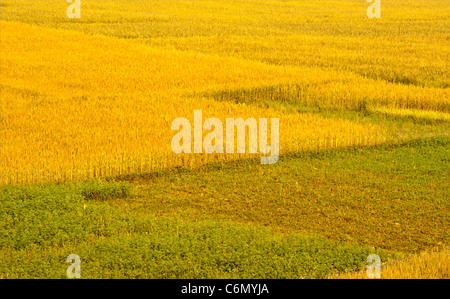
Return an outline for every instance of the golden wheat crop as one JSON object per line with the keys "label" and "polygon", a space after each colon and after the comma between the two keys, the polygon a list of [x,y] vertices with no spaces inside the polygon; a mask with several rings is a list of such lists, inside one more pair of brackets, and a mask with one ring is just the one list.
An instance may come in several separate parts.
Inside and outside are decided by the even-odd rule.
{"label": "golden wheat crop", "polygon": [[[357,110],[390,116],[446,123],[450,120],[450,68],[448,0],[383,1],[382,19],[375,20],[366,18],[367,2],[359,0],[317,1],[253,1],[241,0],[219,1],[188,1],[126,0],[82,1],[82,19],[67,19],[67,2],[59,0],[1,0],[0,29],[0,185],[79,180],[152,171],[175,166],[193,167],[209,162],[261,156],[261,154],[174,154],[170,142],[176,132],[171,130],[171,122],[177,118],[188,118],[192,124],[194,110],[203,110],[203,120],[213,116],[225,123],[225,118],[280,118],[280,153],[375,144],[420,135],[416,132],[406,132],[410,127],[394,132],[386,124],[335,116],[323,117],[316,113],[299,113],[300,108],[320,107],[334,111]],[[380,278],[449,278],[450,256],[448,248],[437,252],[425,252],[383,265]],[[368,278],[365,269],[355,273],[344,273],[328,278]],[[442,126],[440,133],[448,135],[448,127]]]}
{"label": "golden wheat crop", "polygon": [[241,0],[219,1],[200,1],[116,0],[86,1],[82,4],[82,19],[68,20],[65,11],[68,5],[62,0],[39,0],[31,1],[3,0],[2,5],[2,20],[23,22],[56,28],[61,28],[128,39],[168,48],[174,48],[189,51],[239,57],[281,65],[311,66],[342,71],[347,70],[374,79],[380,78],[386,81],[432,87],[445,87],[450,85],[450,70],[448,66],[450,55],[448,49],[450,25],[447,0],[386,0],[382,5],[382,18],[374,20],[366,17],[367,2],[358,0],[320,1],[249,1]]}
{"label": "golden wheat crop", "polygon": [[2,163],[1,182],[5,184],[81,179],[126,173],[147,171],[177,165],[193,165],[216,159],[229,159],[240,155],[176,155],[171,151],[170,140],[174,133],[170,128],[171,120],[180,117],[192,118],[194,109],[204,110],[204,117],[233,118],[244,117],[267,118],[280,117],[280,138],[281,152],[303,149],[378,143],[385,140],[386,133],[380,126],[359,124],[348,120],[328,119],[309,114],[289,114],[254,106],[215,101],[211,98],[182,96],[184,93],[215,88],[240,88],[292,81],[297,75],[294,69],[271,66],[237,59],[197,55],[175,51],[161,50],[108,37],[93,36],[9,22],[1,22],[2,71],[1,82],[2,109],[1,146]]}
{"label": "golden wheat crop", "polygon": [[[25,1],[7,0],[1,2],[0,85],[2,114],[1,123],[1,184],[78,179],[152,170],[177,165],[193,165],[219,159],[230,159],[249,155],[200,155],[174,154],[170,147],[172,120],[179,117],[191,118],[195,109],[203,109],[204,117],[231,118],[280,118],[280,152],[378,143],[390,139],[388,129],[381,126],[344,120],[259,107],[250,104],[287,98],[322,107],[352,109],[367,106],[372,109],[402,109],[406,111],[426,110],[437,111],[446,117],[450,109],[450,91],[448,87],[448,35],[445,19],[446,7],[441,0],[430,4],[420,0],[414,7],[403,1],[384,4],[384,19],[368,21],[365,15],[366,4],[355,0],[330,2],[323,6],[316,1],[135,1],[83,1],[81,19],[67,19],[66,12],[67,4],[63,1]],[[412,21],[409,27],[392,31],[391,19]],[[420,18],[436,20],[426,27],[421,26]],[[240,104],[232,103],[241,93]],[[217,95],[231,102],[218,101]]]}
{"label": "golden wheat crop", "polygon": [[[447,247],[439,251],[426,251],[413,255],[401,260],[388,262],[383,265],[380,270],[380,279],[450,279],[450,251]],[[337,275],[331,275],[327,278],[348,279],[368,279],[367,270],[364,269],[358,272],[350,272]]]}
{"label": "golden wheat crop", "polygon": [[373,109],[373,111],[384,114],[392,116],[410,117],[420,119],[432,120],[437,121],[450,121],[450,114],[437,111],[431,111],[415,109],[395,109],[383,107]]}

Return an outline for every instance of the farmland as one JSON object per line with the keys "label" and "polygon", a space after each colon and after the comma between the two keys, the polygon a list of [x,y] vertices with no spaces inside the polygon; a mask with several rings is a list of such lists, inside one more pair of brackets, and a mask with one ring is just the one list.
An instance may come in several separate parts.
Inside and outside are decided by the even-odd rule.
{"label": "farmland", "polygon": [[[366,1],[82,1],[81,19],[68,19],[66,1],[32,1],[2,0],[0,26],[1,163],[0,182],[0,278],[65,277],[65,257],[74,252],[87,259],[83,264],[83,278],[274,278],[323,277],[363,268],[367,254],[378,253],[384,261],[397,259],[414,253],[435,264],[437,276],[448,276],[450,216],[450,151],[450,18],[447,1],[384,1],[381,19],[366,18]],[[203,120],[213,116],[224,123],[227,118],[279,118],[280,159],[275,165],[259,165],[259,153],[175,154],[171,148],[172,120],[182,117],[193,122],[194,110],[203,110]],[[440,252],[439,259],[425,258],[429,250]]]}

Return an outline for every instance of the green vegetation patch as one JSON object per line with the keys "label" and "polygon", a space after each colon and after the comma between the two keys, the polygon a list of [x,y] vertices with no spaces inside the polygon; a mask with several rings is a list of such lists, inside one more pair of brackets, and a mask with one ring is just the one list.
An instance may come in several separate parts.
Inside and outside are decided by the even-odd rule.
{"label": "green vegetation patch", "polygon": [[268,166],[259,164],[258,160],[242,160],[229,163],[217,163],[191,170],[183,169],[154,174],[122,178],[137,183],[137,196],[116,205],[124,209],[132,209],[137,213],[155,212],[160,215],[174,215],[188,219],[219,219],[240,223],[255,223],[287,234],[296,233],[312,236],[321,236],[331,240],[361,244],[394,251],[413,252],[436,246],[449,244],[450,210],[449,138],[432,138],[412,141],[400,145],[388,144],[372,147],[361,147],[300,153],[282,156],[276,164]]}
{"label": "green vegetation patch", "polygon": [[69,254],[78,254],[82,259],[82,278],[281,278],[322,277],[331,272],[363,267],[367,255],[376,252],[384,257],[385,253],[367,246],[358,246],[328,241],[319,237],[314,238],[297,235],[286,236],[275,234],[269,229],[250,224],[244,225],[213,221],[186,221],[172,217],[158,217],[150,211],[144,215],[124,212],[105,201],[92,200],[99,198],[115,201],[122,200],[111,194],[124,195],[113,191],[122,190],[127,184],[120,182],[91,181],[78,183],[38,185],[22,187],[10,186],[0,188],[0,278],[63,278],[68,265],[65,260]]}

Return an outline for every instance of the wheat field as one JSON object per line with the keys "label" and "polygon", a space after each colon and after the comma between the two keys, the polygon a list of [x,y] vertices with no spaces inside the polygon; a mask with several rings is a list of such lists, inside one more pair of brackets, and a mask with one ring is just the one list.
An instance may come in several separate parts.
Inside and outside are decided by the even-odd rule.
{"label": "wheat field", "polygon": [[[431,251],[426,251],[413,255],[411,255],[401,260],[392,261],[387,264],[381,265],[380,270],[380,279],[450,279],[450,253],[448,248],[443,248],[443,249]],[[358,272],[351,272],[339,274],[329,277],[335,279],[368,279],[367,268]]]}
{"label": "wheat field", "polygon": [[[0,188],[52,183],[70,183],[94,179],[142,176],[180,168],[190,171],[218,163],[234,163],[262,156],[254,153],[175,154],[170,144],[175,132],[170,125],[176,118],[187,118],[193,124],[194,110],[202,110],[203,119],[216,118],[225,123],[227,118],[279,118],[280,160],[286,163],[298,156],[343,151],[354,148],[364,155],[370,148],[387,147],[436,138],[439,147],[450,134],[450,15],[448,0],[382,0],[382,18],[370,19],[366,16],[367,2],[358,0],[321,1],[235,0],[225,1],[81,0],[81,18],[68,18],[66,0],[1,0],[0,6]],[[438,179],[448,177],[448,156],[434,157],[443,164],[422,187],[427,190],[401,192],[403,184],[413,184],[420,179],[401,180],[403,172],[389,173],[389,169],[377,168],[381,158],[373,158],[374,173],[386,181],[401,182],[398,193],[391,195],[393,204],[405,195],[425,200],[434,189],[439,189],[428,202],[411,206],[437,204],[428,218],[442,226],[440,235],[433,230],[435,240],[414,244],[421,249],[448,240],[448,191],[440,190],[447,185],[435,183]],[[383,269],[383,278],[449,278],[448,248],[439,252],[417,252],[405,262],[393,262]],[[349,178],[327,176],[305,183],[322,185],[335,196],[336,188],[332,184]],[[336,278],[365,278],[365,272],[340,273]],[[394,156],[389,162],[395,167],[415,167]],[[301,188],[296,181],[292,197],[313,193]],[[407,251],[402,242],[389,244],[385,248]],[[289,165],[278,172],[282,174],[296,171],[298,166]],[[342,196],[358,191],[358,187],[348,185]],[[0,265],[0,278],[16,276],[2,269]],[[353,241],[363,228],[352,236],[346,234],[342,239]],[[324,214],[322,206],[312,212]],[[139,185],[144,195],[149,187]],[[360,188],[384,183],[376,181]],[[319,168],[311,167],[311,173],[320,172]],[[279,206],[292,207],[284,200]],[[336,163],[330,157],[327,166]],[[229,180],[222,185],[236,184]],[[349,207],[339,202],[343,210]]]}
{"label": "wheat field", "polygon": [[[301,149],[373,144],[386,140],[385,130],[377,125],[366,125],[344,120],[327,119],[311,114],[282,114],[272,109],[215,101],[211,98],[188,95],[212,90],[248,88],[294,81],[305,76],[293,67],[284,68],[232,58],[220,58],[189,53],[173,50],[161,50],[108,37],[91,37],[76,33],[15,23],[2,22],[2,145],[2,183],[28,183],[58,180],[71,180],[114,175],[138,171],[149,171],[177,165],[194,165],[208,160],[229,159],[228,155],[196,156],[185,155],[177,156],[170,148],[171,131],[170,124],[177,117],[192,118],[194,110],[199,108],[204,111],[204,117],[217,117],[223,120],[228,117],[281,118],[280,146],[284,152]],[[318,81],[334,76],[318,74]],[[54,46],[49,50],[48,43]]]}
{"label": "wheat field", "polygon": [[[313,11],[309,4],[279,3],[265,6],[258,2],[197,2],[169,1],[164,5],[157,1],[92,1],[83,5],[83,18],[68,21],[62,1],[4,1],[2,29],[2,74],[1,78],[2,106],[2,169],[0,181],[4,184],[82,179],[141,171],[149,171],[177,165],[196,165],[210,160],[230,159],[232,155],[190,156],[174,155],[169,148],[170,122],[177,117],[189,117],[197,107],[209,107],[208,114],[223,119],[227,117],[267,117],[276,113],[270,110],[214,101],[218,96],[222,101],[239,99],[244,103],[264,103],[276,98],[286,98],[309,105],[349,109],[369,106],[374,109],[410,109],[448,113],[450,109],[450,93],[442,79],[447,77],[449,56],[444,22],[434,30],[429,43],[417,43],[410,33],[399,34],[395,42],[407,46],[422,63],[408,63],[407,80],[417,80],[415,84],[404,85],[398,75],[403,62],[395,59],[402,50],[393,44],[389,46],[399,52],[378,51],[381,44],[388,44],[390,34],[389,23],[377,22],[374,32],[383,36],[376,46],[370,39],[370,30],[361,28],[368,20],[352,14],[360,5],[353,0],[338,8],[332,1],[321,12]],[[375,144],[389,139],[388,130],[380,125],[364,125],[342,120],[324,119],[315,115],[284,113],[281,119],[281,152],[305,149]],[[334,28],[332,23],[315,23],[323,14],[337,22],[342,18],[357,19],[359,25],[351,34],[362,37],[328,38],[330,31],[339,29],[344,36],[350,28]],[[305,20],[292,16],[295,11],[309,18],[320,35],[305,34]],[[221,25],[213,28],[201,26],[212,18]],[[430,12],[430,18],[439,13],[445,17],[443,10],[435,9]],[[393,13],[398,5],[393,3],[384,14]],[[268,27],[262,26],[270,13],[273,18]],[[416,12],[405,3],[406,16]],[[143,12],[143,3],[152,9],[150,15]],[[429,35],[426,29],[415,28],[421,35]],[[435,54],[430,62],[425,59],[431,50]],[[167,23],[176,10],[175,22]],[[191,23],[194,13],[198,23]],[[361,70],[361,64],[369,67]]]}

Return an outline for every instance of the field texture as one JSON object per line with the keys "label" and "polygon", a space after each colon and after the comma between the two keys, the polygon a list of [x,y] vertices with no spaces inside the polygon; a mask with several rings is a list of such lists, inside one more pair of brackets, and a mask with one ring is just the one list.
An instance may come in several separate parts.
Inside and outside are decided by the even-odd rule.
{"label": "field texture", "polygon": [[[81,18],[67,18],[67,1],[53,0],[40,1],[6,0],[0,1],[0,278],[65,277],[66,256],[75,252],[83,258],[83,278],[284,278],[317,277],[362,278],[367,255],[377,253],[385,263],[385,278],[449,278],[448,254],[450,223],[450,13],[448,0],[382,0],[382,18],[370,19],[366,16],[367,2],[358,0],[326,1],[201,1],[81,0]],[[194,110],[202,110],[202,119],[217,118],[225,124],[227,118],[279,118],[280,159],[275,165],[259,165],[260,153],[178,153],[172,151],[172,120],[185,117],[194,123]],[[401,258],[413,266],[402,266]]]}

